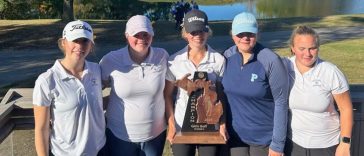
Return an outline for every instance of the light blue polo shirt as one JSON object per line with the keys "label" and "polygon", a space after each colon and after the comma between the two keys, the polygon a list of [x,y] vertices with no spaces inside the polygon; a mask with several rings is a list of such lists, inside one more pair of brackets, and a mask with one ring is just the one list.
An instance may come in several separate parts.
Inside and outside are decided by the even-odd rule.
{"label": "light blue polo shirt", "polygon": [[227,131],[235,131],[243,142],[253,145],[270,145],[270,148],[279,152],[283,152],[286,136],[287,127],[288,97],[288,74],[279,56],[269,49],[262,46],[261,44],[257,43],[253,50],[253,54],[247,63],[242,66],[242,56],[235,45],[225,51],[224,55],[227,59],[227,63],[222,82],[225,92],[227,96],[229,105],[227,120],[230,126]]}

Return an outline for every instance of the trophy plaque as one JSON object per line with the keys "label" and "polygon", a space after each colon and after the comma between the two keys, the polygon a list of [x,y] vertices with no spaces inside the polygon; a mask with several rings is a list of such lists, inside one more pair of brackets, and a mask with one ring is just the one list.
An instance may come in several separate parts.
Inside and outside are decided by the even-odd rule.
{"label": "trophy plaque", "polygon": [[223,108],[222,104],[218,99],[217,94],[215,90],[210,88],[211,83],[208,79],[207,72],[200,72],[198,71],[194,73],[193,82],[186,77],[181,80],[176,81],[177,86],[187,91],[189,95],[189,98],[185,114],[183,125],[181,131],[177,133],[174,139],[173,143],[194,144],[226,144],[223,138],[219,132],[220,118],[223,113]]}

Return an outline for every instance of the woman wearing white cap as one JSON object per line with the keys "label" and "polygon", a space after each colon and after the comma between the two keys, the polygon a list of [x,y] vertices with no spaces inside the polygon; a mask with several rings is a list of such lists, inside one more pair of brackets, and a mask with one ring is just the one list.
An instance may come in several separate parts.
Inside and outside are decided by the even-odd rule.
{"label": "woman wearing white cap", "polygon": [[232,38],[235,45],[226,50],[224,54],[227,59],[227,63],[222,82],[228,101],[227,125],[230,137],[228,142],[232,156],[247,156],[251,155],[256,156],[269,156],[283,155],[287,129],[288,95],[288,74],[279,56],[275,53],[257,42],[258,25],[255,17],[250,13],[243,12],[235,16],[232,25]]}
{"label": "woman wearing white cap", "polygon": [[100,62],[102,73],[102,79],[105,84],[111,86],[111,91],[106,112],[107,124],[107,131],[106,129],[108,154],[118,156],[122,155],[131,156],[138,156],[142,155],[149,156],[158,156],[162,155],[166,136],[165,107],[165,102],[163,96],[163,91],[165,83],[165,77],[167,69],[167,64],[168,54],[164,49],[160,48],[151,47],[152,40],[154,35],[153,29],[150,21],[147,17],[140,15],[135,15],[129,19],[126,25],[125,36],[129,45],[115,51],[112,51],[105,55]]}
{"label": "woman wearing white cap", "polygon": [[35,122],[35,141],[36,151],[39,156],[53,155],[60,156],[75,156],[85,155],[90,156],[103,155],[103,148],[106,140],[105,133],[105,122],[102,103],[102,95],[101,72],[98,64],[89,62],[85,60],[86,56],[90,53],[94,45],[92,28],[88,23],[81,21],[74,21],[67,24],[63,31],[63,37],[57,41],[64,54],[64,58],[56,61],[54,65],[44,73],[41,74],[36,81],[33,93],[34,114]]}
{"label": "woman wearing white cap", "polygon": [[[200,156],[213,156],[218,154],[218,145],[194,144],[173,144],[174,138],[177,132],[181,131],[183,124],[188,103],[189,95],[185,87],[184,90],[178,86],[177,97],[175,104],[173,104],[174,91],[176,88],[176,81],[187,77],[190,81],[194,76],[195,72],[207,72],[207,77],[213,85],[219,86],[224,70],[225,64],[225,60],[223,56],[206,44],[210,30],[208,26],[208,19],[205,13],[199,10],[192,10],[185,15],[182,33],[182,37],[189,43],[186,47],[177,52],[169,58],[168,65],[169,66],[166,79],[165,97],[166,101],[168,125],[169,125],[167,139],[172,145],[173,156],[194,156],[197,148]],[[221,134],[225,141],[227,140],[225,133],[225,124],[221,122],[221,126],[217,123]]]}

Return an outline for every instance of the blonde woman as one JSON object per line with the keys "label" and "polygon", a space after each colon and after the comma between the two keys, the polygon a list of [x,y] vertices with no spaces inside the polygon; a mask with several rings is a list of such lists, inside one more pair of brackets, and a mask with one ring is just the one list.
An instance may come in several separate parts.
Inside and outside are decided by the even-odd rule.
{"label": "blonde woman", "polygon": [[[175,82],[186,77],[191,80],[193,78],[195,71],[203,71],[208,73],[208,79],[214,84],[219,85],[223,75],[225,64],[224,66],[225,61],[224,57],[213,49],[206,43],[210,32],[208,25],[208,19],[205,13],[199,10],[192,10],[185,15],[182,31],[182,37],[189,43],[186,47],[177,52],[169,58],[168,65],[169,69],[167,73],[166,80],[165,95],[167,116],[169,128],[168,131],[167,139],[172,145],[172,151],[175,156],[189,156],[195,154],[197,148],[200,156],[213,156],[218,154],[218,145],[177,144],[173,144],[175,133],[181,130],[188,102],[188,95],[187,91],[181,88],[178,88],[176,101],[173,105],[173,92],[176,87]],[[220,133],[227,141],[227,137],[225,134],[225,125],[223,122],[220,126]]]}
{"label": "blonde woman", "polygon": [[62,156],[87,155],[94,156],[103,154],[103,147],[106,141],[105,132],[105,122],[102,103],[101,80],[101,72],[98,64],[86,61],[86,57],[91,51],[94,45],[92,28],[88,23],[81,21],[72,21],[66,25],[63,31],[63,36],[59,41],[59,45],[64,54],[64,58],[57,60],[53,66],[44,73],[41,74],[36,81],[33,93],[34,114],[35,122],[35,145],[38,156],[45,156],[49,155]]}
{"label": "blonde woman", "polygon": [[[289,112],[290,116],[289,129],[289,137],[286,148],[286,155],[291,156],[308,156],[307,152],[311,156],[350,156],[350,147],[353,122],[353,116],[352,105],[349,90],[349,86],[344,74],[336,66],[329,62],[323,60],[319,58],[319,36],[317,32],[310,27],[302,25],[296,28],[292,33],[290,40],[290,46],[291,52],[295,55],[288,59],[285,59],[289,74],[291,89],[289,99]],[[335,107],[335,103],[340,111],[340,116]]]}

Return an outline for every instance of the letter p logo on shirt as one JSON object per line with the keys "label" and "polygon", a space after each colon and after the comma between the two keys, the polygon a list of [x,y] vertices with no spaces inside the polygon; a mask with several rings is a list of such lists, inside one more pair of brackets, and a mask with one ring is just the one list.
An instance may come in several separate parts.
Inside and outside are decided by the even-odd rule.
{"label": "letter p logo on shirt", "polygon": [[254,82],[258,77],[258,75],[253,73],[251,76],[251,82]]}

